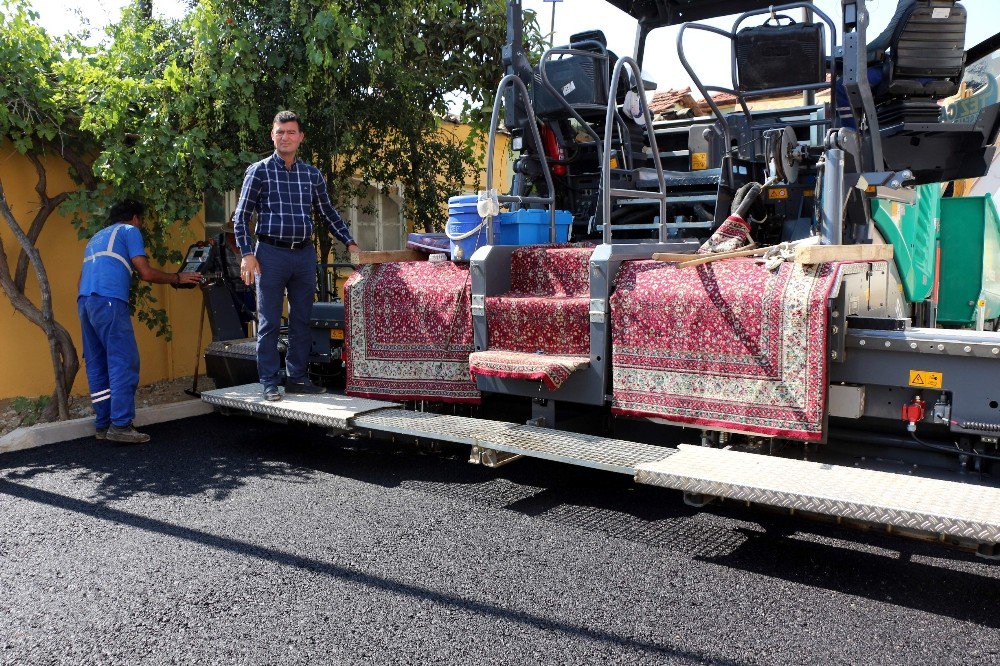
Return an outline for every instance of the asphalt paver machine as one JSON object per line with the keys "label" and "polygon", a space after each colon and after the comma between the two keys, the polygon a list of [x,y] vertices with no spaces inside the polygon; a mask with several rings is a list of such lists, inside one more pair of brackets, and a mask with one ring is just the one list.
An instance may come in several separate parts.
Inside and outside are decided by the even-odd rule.
{"label": "asphalt paver machine", "polygon": [[[842,0],[840,16],[830,17],[806,1],[781,5],[749,0],[609,0],[638,21],[635,49],[631,55],[612,54],[600,29],[581,33],[531,63],[523,47],[521,2],[509,0],[504,78],[499,83],[487,154],[491,157],[502,118],[516,155],[512,190],[497,192],[491,158],[478,204],[488,238],[469,261],[471,329],[470,370],[484,405],[493,398],[521,404],[529,418],[520,424],[483,418],[487,410],[443,414],[415,401],[341,403],[334,423],[308,405],[309,422],[373,435],[468,443],[473,461],[496,466],[527,455],[630,474],[638,482],[679,489],[690,504],[736,500],[934,539],[993,557],[1000,555],[1000,275],[1000,221],[990,196],[956,197],[956,182],[985,177],[991,168],[999,124],[995,77],[977,64],[993,54],[996,39],[966,48],[967,8],[953,0],[917,0],[901,12],[887,44],[871,52],[866,0]],[[682,126],[654,122],[642,69],[646,45],[678,24],[677,55],[712,114]],[[547,213],[550,244],[531,248],[500,244],[493,221],[503,210]],[[702,81],[697,64],[706,57],[731,59],[731,74],[725,82]],[[686,41],[695,31],[715,34],[723,48],[689,54]],[[234,396],[207,397],[220,406],[277,410]],[[557,210],[572,214],[568,243],[557,243]],[[733,15],[729,30],[698,21]],[[735,101],[735,112],[722,112],[720,93]],[[941,105],[959,98],[962,114]]]}

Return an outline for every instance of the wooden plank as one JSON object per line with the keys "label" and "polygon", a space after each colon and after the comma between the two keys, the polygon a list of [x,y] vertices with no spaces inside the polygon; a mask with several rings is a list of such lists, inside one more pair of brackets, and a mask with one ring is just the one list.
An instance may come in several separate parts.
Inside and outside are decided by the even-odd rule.
{"label": "wooden plank", "polygon": [[759,248],[753,247],[749,247],[741,250],[719,253],[712,253],[706,254],[678,263],[678,268],[686,268],[705,264],[720,260],[742,257],[761,255],[767,252],[771,248],[767,247]]}
{"label": "wooden plank", "polygon": [[397,251],[371,251],[351,252],[350,262],[356,265],[406,262],[417,261],[426,261],[429,255],[415,250],[406,249]]}
{"label": "wooden plank", "polygon": [[854,244],[852,245],[813,245],[798,247],[795,253],[795,262],[801,264],[813,264],[834,261],[865,261],[888,260],[893,258],[893,246],[888,244]]}
{"label": "wooden plank", "polygon": [[653,260],[664,262],[680,262],[689,260],[697,256],[695,253],[655,253],[651,256]]}
{"label": "wooden plank", "polygon": [[697,265],[721,259],[736,257],[750,256],[764,253],[769,248],[758,248],[754,245],[749,246],[738,250],[726,252],[705,254],[691,253],[654,253],[652,257],[655,261],[670,262],[679,262],[679,267],[685,267],[689,265]]}

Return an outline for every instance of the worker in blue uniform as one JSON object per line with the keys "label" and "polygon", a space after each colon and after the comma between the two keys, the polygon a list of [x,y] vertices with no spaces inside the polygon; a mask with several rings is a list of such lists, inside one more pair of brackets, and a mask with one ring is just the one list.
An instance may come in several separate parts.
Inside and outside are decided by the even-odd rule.
{"label": "worker in blue uniform", "polygon": [[135,413],[135,393],[139,379],[139,356],[129,310],[129,295],[133,270],[144,281],[175,286],[200,283],[201,275],[195,272],[167,273],[150,266],[144,247],[141,231],[143,204],[133,200],[125,200],[114,205],[109,212],[108,225],[92,237],[85,250],[78,291],[78,311],[82,329],[83,351],[91,400],[95,414],[96,438],[126,443],[142,443],[150,439],[148,434],[137,431],[132,424]]}

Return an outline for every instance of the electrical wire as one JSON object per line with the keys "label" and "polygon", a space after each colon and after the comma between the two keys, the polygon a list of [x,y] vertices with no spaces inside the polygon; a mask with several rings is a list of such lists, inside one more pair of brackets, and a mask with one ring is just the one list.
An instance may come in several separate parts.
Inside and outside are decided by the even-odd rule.
{"label": "electrical wire", "polygon": [[951,448],[926,442],[917,437],[915,433],[911,431],[910,435],[915,442],[923,447],[941,452],[959,455],[963,455],[987,460],[1000,461],[1000,456],[995,456],[987,454],[967,451],[962,449],[956,444],[956,448]]}

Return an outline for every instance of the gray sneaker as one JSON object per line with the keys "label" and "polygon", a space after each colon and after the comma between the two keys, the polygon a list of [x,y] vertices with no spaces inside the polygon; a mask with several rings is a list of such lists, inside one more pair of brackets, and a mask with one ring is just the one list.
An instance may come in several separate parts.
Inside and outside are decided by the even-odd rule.
{"label": "gray sneaker", "polygon": [[95,431],[95,439],[100,440],[105,440],[107,436],[108,426],[103,428],[97,428]]}
{"label": "gray sneaker", "polygon": [[121,427],[112,424],[107,431],[106,436],[107,440],[123,443],[135,444],[148,442],[150,439],[150,435],[137,431],[131,423]]}
{"label": "gray sneaker", "polygon": [[279,401],[283,398],[277,386],[265,386],[263,392],[263,397],[268,401]]}

